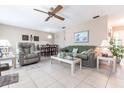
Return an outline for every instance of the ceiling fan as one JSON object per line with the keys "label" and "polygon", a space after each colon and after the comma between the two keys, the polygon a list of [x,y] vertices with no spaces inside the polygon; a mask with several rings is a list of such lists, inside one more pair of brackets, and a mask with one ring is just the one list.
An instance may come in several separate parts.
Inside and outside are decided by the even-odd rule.
{"label": "ceiling fan", "polygon": [[62,17],[55,14],[58,13],[62,8],[63,10],[63,6],[59,5],[57,7],[53,8],[50,9],[52,10],[47,12],[37,9],[33,9],[36,11],[41,12],[49,15],[48,16],[45,20],[46,21],[47,21],[51,18],[54,17],[60,20],[64,21],[65,18]]}

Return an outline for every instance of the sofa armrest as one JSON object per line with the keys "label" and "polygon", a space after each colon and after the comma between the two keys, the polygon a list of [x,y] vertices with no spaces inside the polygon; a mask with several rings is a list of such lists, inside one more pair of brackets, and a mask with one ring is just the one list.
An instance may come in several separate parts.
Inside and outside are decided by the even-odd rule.
{"label": "sofa armrest", "polygon": [[91,52],[88,56],[88,60],[91,66],[96,67],[96,53],[95,52]]}
{"label": "sofa armrest", "polygon": [[87,54],[88,58],[88,59],[92,59],[95,58],[96,53],[94,52],[89,53]]}

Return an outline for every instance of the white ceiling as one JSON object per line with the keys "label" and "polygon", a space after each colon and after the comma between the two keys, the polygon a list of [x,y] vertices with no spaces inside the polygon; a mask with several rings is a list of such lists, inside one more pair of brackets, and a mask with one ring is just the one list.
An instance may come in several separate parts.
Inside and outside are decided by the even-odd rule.
{"label": "white ceiling", "polygon": [[13,25],[15,26],[27,28],[37,30],[50,32],[54,32],[62,30],[62,27],[65,26],[67,27],[82,23],[83,22],[87,21],[92,19],[92,17],[98,15],[102,16],[107,15],[109,16],[109,21],[110,25],[114,26],[117,25],[124,25],[124,14],[123,9],[124,11],[124,6],[111,6],[103,5],[105,6],[95,5],[63,5],[64,8],[57,14],[61,16],[62,16],[66,19],[63,21],[61,21],[55,18],[52,18],[47,22],[44,21],[47,16],[48,18],[48,15],[43,13],[32,10],[35,8],[38,9],[45,11],[48,11],[51,7],[55,7],[54,5],[42,6],[44,5],[38,6],[28,6],[30,5],[24,6],[17,6],[5,5],[7,6],[1,5],[0,8],[0,23],[4,24]]}

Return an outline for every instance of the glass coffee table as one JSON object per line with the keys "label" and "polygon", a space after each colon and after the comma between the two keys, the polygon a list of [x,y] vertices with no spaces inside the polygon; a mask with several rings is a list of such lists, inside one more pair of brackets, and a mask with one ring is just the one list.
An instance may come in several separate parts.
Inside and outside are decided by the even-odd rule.
{"label": "glass coffee table", "polygon": [[76,58],[70,59],[62,58],[55,56],[51,56],[51,63],[52,65],[52,60],[55,60],[60,61],[66,63],[71,64],[71,73],[74,74],[75,70],[75,65],[76,63],[80,63],[80,70],[82,67],[82,62],[80,58]]}

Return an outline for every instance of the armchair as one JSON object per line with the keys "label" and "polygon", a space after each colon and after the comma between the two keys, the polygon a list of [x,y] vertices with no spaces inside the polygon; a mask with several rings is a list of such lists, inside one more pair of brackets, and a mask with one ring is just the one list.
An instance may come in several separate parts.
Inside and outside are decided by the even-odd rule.
{"label": "armchair", "polygon": [[39,62],[40,60],[40,54],[36,52],[35,51],[35,44],[34,43],[24,42],[26,43],[22,42],[19,42],[18,45],[18,57],[19,63],[21,66],[33,63]]}

